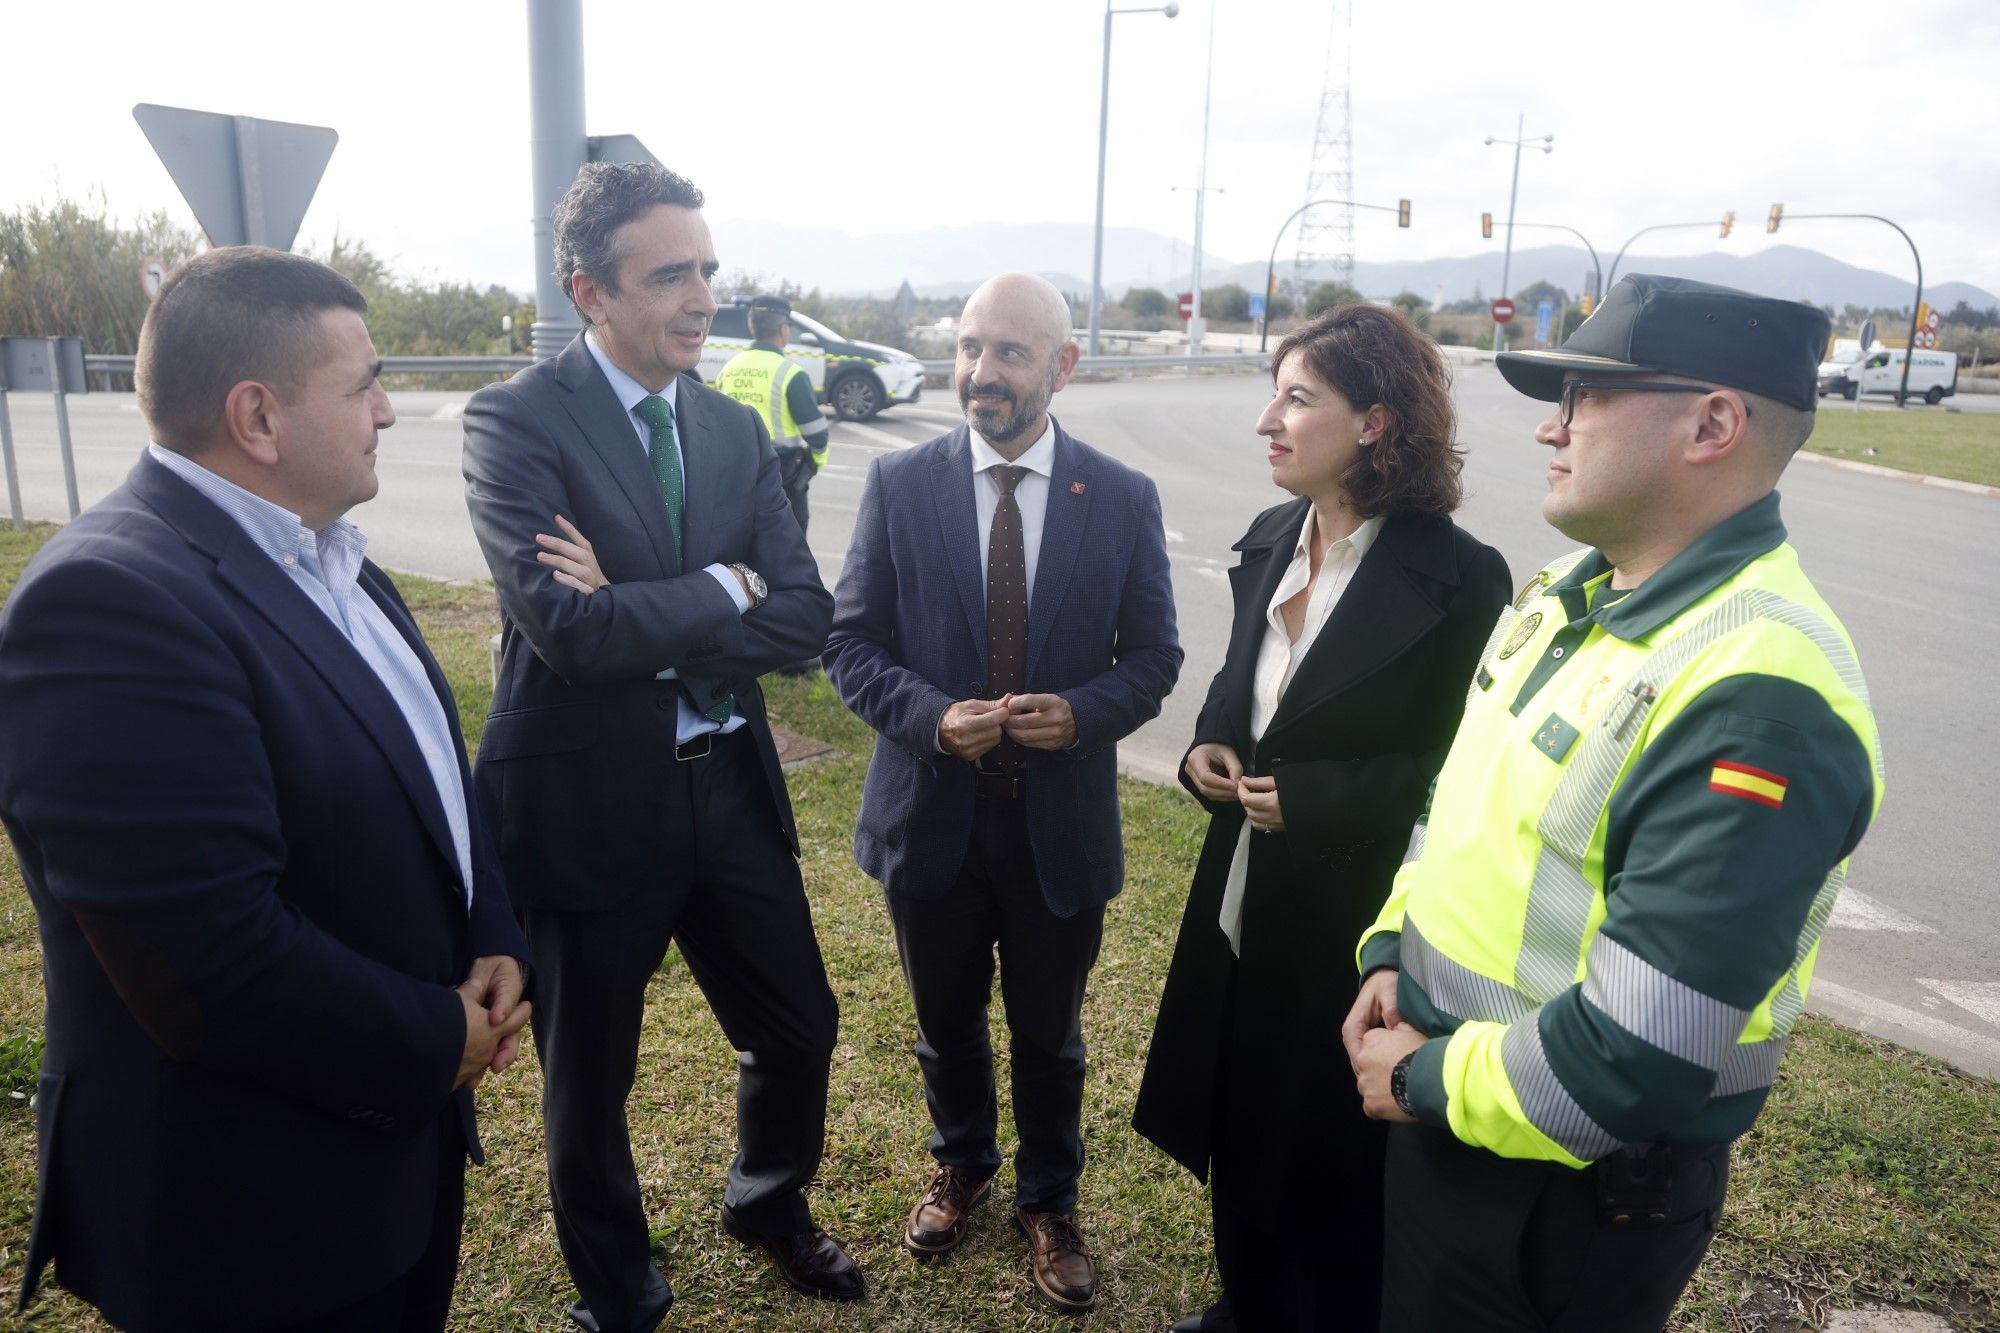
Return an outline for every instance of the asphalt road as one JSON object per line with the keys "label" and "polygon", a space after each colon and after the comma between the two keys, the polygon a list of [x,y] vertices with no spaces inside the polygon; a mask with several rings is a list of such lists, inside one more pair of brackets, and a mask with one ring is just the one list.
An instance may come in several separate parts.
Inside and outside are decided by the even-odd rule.
{"label": "asphalt road", "polygon": [[[2000,655],[2000,604],[1982,571],[2000,544],[2000,501],[1799,462],[1782,487],[1786,520],[1807,567],[1856,640],[1881,722],[1890,790],[1878,823],[1861,849],[1824,945],[1812,999],[1818,1011],[2000,1078],[2000,896],[1992,892],[2000,853],[2000,783],[1993,754],[2000,743],[2000,702],[1992,685]],[[1261,443],[1251,431],[1268,381],[1249,373],[1071,385],[1054,406],[1070,431],[1153,475],[1161,488],[1187,666],[1162,715],[1121,747],[1128,766],[1145,777],[1171,774],[1227,638],[1229,548],[1254,514],[1285,497],[1270,486]],[[355,512],[381,564],[451,579],[486,576],[462,506],[457,415],[466,394],[397,394],[398,425],[382,439],[382,496]],[[1544,463],[1531,435],[1541,409],[1509,391],[1489,365],[1460,367],[1457,386],[1469,495],[1459,521],[1507,555],[1517,582],[1570,545],[1539,520]],[[958,417],[950,396],[939,394],[863,425],[836,424],[831,465],[814,484],[812,544],[829,585],[837,578],[869,460],[946,430]],[[143,443],[144,430],[129,394],[72,398],[70,410],[83,504],[117,484]],[[48,398],[16,393],[10,401],[28,515],[60,519],[66,511]]]}

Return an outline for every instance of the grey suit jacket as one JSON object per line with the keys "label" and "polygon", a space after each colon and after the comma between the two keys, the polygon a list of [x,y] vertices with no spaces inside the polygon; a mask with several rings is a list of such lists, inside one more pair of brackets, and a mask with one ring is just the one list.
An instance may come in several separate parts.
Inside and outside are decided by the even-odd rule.
{"label": "grey suit jacket", "polygon": [[[818,655],[830,623],[831,601],[781,487],[777,459],[756,413],[688,377],[679,382],[677,425],[685,472],[685,569],[679,563],[660,491],[626,413],[580,335],[562,354],[475,394],[464,413],[464,472],[474,529],[493,575],[503,617],[502,663],[474,777],[481,805],[494,825],[516,904],[595,911],[617,905],[655,877],[668,854],[650,771],[673,763],[678,685],[654,677],[672,667],[702,709],[732,693],[759,747],[777,816],[771,829],[798,850],[793,820],[756,677],[772,668]],[[556,533],[555,514],[566,516],[590,540],[609,585],[587,596],[558,584],[537,559],[536,533]],[[741,562],[764,575],[769,600],[744,615],[704,566]]]}

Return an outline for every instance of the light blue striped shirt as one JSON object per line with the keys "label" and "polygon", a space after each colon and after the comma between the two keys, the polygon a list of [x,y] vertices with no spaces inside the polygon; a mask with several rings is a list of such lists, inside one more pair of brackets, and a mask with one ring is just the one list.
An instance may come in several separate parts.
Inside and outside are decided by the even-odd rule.
{"label": "light blue striped shirt", "polygon": [[[650,461],[651,428],[634,410],[650,391],[614,363],[598,344],[593,332],[586,331],[585,344],[609,382],[636,431],[641,453]],[[677,742],[684,743],[706,732],[732,733],[746,724],[740,711],[733,711],[726,722],[718,725],[696,709],[684,687],[679,693],[676,724]],[[749,599],[734,571],[724,564],[714,563],[702,568],[731,596],[740,616],[749,609]],[[677,376],[660,392],[678,421]],[[669,668],[656,674],[656,679],[679,681],[677,669]],[[685,490],[685,456],[680,457],[684,492]]]}
{"label": "light blue striped shirt", "polygon": [[395,701],[421,751],[449,825],[469,911],[473,887],[466,795],[449,722],[420,659],[371,595],[357,587],[367,540],[356,526],[343,517],[317,533],[306,529],[297,515],[230,482],[180,454],[151,443],[149,456],[199,491],[239,525],[256,546],[273,560],[342,633]]}

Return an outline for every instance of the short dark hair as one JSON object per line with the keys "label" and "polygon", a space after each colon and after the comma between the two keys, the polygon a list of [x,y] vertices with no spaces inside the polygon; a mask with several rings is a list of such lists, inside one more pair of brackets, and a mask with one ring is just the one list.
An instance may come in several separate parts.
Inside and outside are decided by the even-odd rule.
{"label": "short dark hair", "polygon": [[[586,163],[556,206],[552,217],[555,269],[563,289],[576,305],[571,278],[579,268],[612,295],[618,294],[617,273],[621,256],[616,251],[613,238],[620,227],[656,206],[669,205],[698,211],[705,203],[703,193],[684,177],[652,163]],[[579,305],[576,310],[587,323],[589,318]]]}
{"label": "short dark hair", "polygon": [[789,320],[789,312],[766,307],[752,305],[748,315],[749,327],[754,338],[767,341],[775,337]]}
{"label": "short dark hair", "polygon": [[258,245],[212,248],[185,263],[168,276],[143,320],[135,364],[137,400],[155,442],[184,456],[199,453],[216,431],[230,391],[238,384],[253,379],[284,391],[295,388],[312,370],[321,341],[320,315],[327,310],[346,309],[365,314],[368,303],[353,283],[324,263]]}
{"label": "short dark hair", "polygon": [[1274,378],[1287,356],[1298,350],[1311,374],[1340,393],[1357,412],[1380,403],[1392,419],[1380,438],[1366,448],[1340,481],[1349,501],[1362,517],[1448,515],[1461,504],[1462,449],[1457,448],[1450,373],[1436,345],[1398,311],[1362,302],[1333,307],[1289,335],[1279,346],[1270,366]]}

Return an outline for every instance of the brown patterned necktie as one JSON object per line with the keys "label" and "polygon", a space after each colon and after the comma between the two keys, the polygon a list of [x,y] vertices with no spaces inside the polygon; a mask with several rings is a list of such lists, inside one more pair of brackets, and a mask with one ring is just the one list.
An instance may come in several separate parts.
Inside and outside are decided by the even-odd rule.
{"label": "brown patterned necktie", "polygon": [[[990,531],[986,604],[989,657],[988,683],[991,699],[1024,691],[1028,625],[1028,593],[1022,520],[1014,492],[1027,467],[999,466],[990,469],[999,493]],[[984,765],[1010,771],[1025,764],[1025,751],[1016,741],[1005,740],[984,758]]]}

